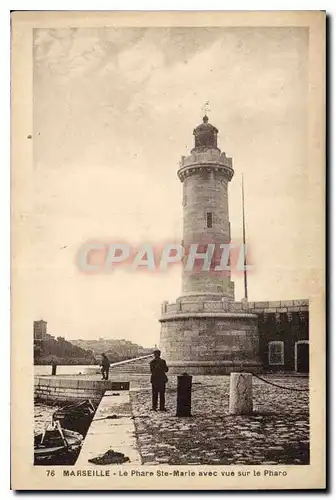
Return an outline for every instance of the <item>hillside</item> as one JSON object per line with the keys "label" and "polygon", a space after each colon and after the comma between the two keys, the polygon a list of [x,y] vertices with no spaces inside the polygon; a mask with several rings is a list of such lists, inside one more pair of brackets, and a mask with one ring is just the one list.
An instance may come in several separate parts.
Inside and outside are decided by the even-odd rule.
{"label": "hillside", "polygon": [[116,362],[141,356],[152,353],[154,348],[145,348],[139,345],[123,339],[112,339],[100,338],[93,340],[86,340],[80,339],[70,341],[75,345],[83,349],[91,351],[98,359],[100,362],[100,354],[104,352],[107,354],[111,362]]}
{"label": "hillside", "polygon": [[55,338],[49,335],[46,336],[48,337],[38,342],[34,342],[34,364],[50,364],[53,360],[58,364],[68,365],[69,364],[96,364],[96,359],[92,352],[65,340],[63,337],[59,337]]}

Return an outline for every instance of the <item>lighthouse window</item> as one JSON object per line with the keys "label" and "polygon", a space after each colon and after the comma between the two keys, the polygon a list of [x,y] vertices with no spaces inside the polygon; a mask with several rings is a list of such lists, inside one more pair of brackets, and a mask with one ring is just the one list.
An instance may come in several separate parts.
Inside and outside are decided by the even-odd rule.
{"label": "lighthouse window", "polygon": [[212,214],[211,212],[207,212],[206,216],[207,222],[207,228],[212,228],[213,221]]}
{"label": "lighthouse window", "polygon": [[268,353],[269,357],[269,365],[283,365],[284,363],[284,342],[282,341],[270,341],[268,345],[268,349],[269,349]]}

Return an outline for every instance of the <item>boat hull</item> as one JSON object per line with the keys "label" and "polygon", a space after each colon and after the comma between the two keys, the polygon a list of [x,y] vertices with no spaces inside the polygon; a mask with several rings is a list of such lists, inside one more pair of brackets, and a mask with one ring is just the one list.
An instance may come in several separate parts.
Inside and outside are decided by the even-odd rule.
{"label": "boat hull", "polygon": [[34,465],[69,465],[74,463],[74,461],[77,457],[83,442],[83,436],[77,432],[72,431],[67,429],[63,429],[63,434],[65,441],[54,430],[46,432],[44,438],[42,433],[34,437]]}
{"label": "boat hull", "polygon": [[62,428],[78,432],[84,437],[85,437],[90,425],[95,412],[95,409],[90,400],[77,404],[69,405],[59,409],[54,412],[53,417],[54,421],[58,420],[61,424]]}

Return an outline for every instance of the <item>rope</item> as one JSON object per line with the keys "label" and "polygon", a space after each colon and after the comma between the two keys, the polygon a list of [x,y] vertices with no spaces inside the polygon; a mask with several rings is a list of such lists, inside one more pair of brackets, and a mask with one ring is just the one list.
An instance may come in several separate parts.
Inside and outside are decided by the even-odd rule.
{"label": "rope", "polygon": [[282,389],[294,391],[301,392],[309,392],[309,389],[300,389],[292,387],[288,387],[273,383],[255,374],[253,374],[254,376],[255,377],[264,382],[268,384]]}
{"label": "rope", "polygon": [[93,420],[94,422],[108,419],[116,419],[120,418],[120,416],[114,415],[109,415],[109,416],[98,418]]}

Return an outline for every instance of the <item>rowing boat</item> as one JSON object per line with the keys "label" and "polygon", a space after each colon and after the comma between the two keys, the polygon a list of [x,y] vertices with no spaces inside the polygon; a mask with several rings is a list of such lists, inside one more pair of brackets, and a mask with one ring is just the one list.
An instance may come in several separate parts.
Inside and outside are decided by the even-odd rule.
{"label": "rowing boat", "polygon": [[85,437],[92,420],[93,416],[95,412],[95,408],[91,401],[92,400],[86,400],[80,403],[71,404],[63,407],[55,411],[52,417],[53,421],[59,421],[63,429],[71,430],[77,432],[81,434]]}
{"label": "rowing boat", "polygon": [[72,461],[74,457],[76,457],[83,443],[83,437],[80,433],[67,429],[63,429],[59,421],[55,421],[47,425],[43,433],[39,434],[34,437],[34,464],[37,465],[61,465],[65,465]]}

